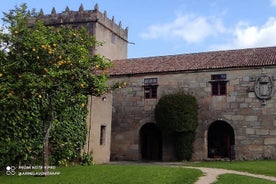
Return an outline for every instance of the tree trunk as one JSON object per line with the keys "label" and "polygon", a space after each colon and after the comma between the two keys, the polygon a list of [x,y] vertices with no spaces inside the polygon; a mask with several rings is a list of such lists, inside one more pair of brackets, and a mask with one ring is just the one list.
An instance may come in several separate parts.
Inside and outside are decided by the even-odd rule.
{"label": "tree trunk", "polygon": [[43,144],[43,168],[42,166],[43,172],[44,174],[42,175],[46,176],[48,175],[49,161],[49,142],[50,130],[51,130],[54,119],[54,111],[52,102],[52,98],[50,95],[49,100],[50,112],[50,116],[48,121],[46,121],[46,125],[44,126],[47,126],[44,137]]}

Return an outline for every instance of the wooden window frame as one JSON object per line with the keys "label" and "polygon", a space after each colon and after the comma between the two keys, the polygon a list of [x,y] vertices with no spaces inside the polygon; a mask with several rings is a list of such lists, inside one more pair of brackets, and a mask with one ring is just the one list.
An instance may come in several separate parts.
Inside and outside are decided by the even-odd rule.
{"label": "wooden window frame", "polygon": [[156,99],[157,97],[158,80],[157,78],[156,78],[145,78],[144,81],[144,86],[143,84],[144,90],[144,98],[147,99]]}
{"label": "wooden window frame", "polygon": [[215,75],[211,75],[211,81],[209,81],[211,84],[211,92],[212,96],[223,96],[227,95],[227,82],[229,81],[225,79],[227,79],[227,75],[225,74],[213,74]]}

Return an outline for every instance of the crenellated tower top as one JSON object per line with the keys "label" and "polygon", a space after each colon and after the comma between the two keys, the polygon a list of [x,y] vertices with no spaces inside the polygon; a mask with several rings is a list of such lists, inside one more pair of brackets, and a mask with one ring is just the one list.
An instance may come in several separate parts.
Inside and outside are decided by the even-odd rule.
{"label": "crenellated tower top", "polygon": [[[80,27],[82,26],[87,28],[90,35],[95,36],[97,40],[103,42],[107,44],[106,49],[110,49],[114,50],[114,54],[107,54],[109,58],[114,59],[125,59],[127,56],[128,32],[128,27],[122,28],[121,21],[117,24],[113,15],[111,19],[107,17],[107,13],[105,10],[103,13],[99,11],[99,7],[96,3],[93,10],[85,10],[82,4],[81,4],[78,11],[73,11],[67,6],[65,10],[61,13],[57,13],[55,8],[52,9],[51,14],[44,15],[43,10],[40,10],[39,14],[35,17],[32,17],[29,21],[30,24],[34,24],[38,20],[42,20],[46,26],[55,26],[70,25],[73,27]],[[122,52],[127,52],[122,54],[115,54],[116,50],[119,52],[125,47]],[[111,37],[110,46],[108,46],[109,42],[108,37]],[[120,43],[114,43],[115,39]],[[117,50],[114,46],[114,44],[117,44]],[[106,53],[111,51],[100,51]]]}

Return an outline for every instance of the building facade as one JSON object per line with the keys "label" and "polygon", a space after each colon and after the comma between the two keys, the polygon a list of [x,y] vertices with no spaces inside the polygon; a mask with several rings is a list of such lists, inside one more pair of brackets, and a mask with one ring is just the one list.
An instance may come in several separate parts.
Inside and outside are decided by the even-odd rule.
{"label": "building facade", "polygon": [[94,9],[87,11],[80,5],[79,11],[70,11],[68,7],[63,13],[57,14],[54,8],[50,15],[43,15],[42,11],[39,17],[30,20],[30,24],[38,19],[42,19],[46,25],[53,26],[71,25],[73,27],[85,26],[91,36],[95,36],[98,41],[102,42],[104,46],[92,48],[91,54],[98,53],[112,60],[114,65],[110,72],[111,82],[126,82],[128,86],[101,97],[89,97],[89,115],[87,119],[88,132],[86,145],[84,149],[85,152],[93,152],[95,163],[103,163],[112,160],[148,160],[171,161],[175,160],[173,148],[173,136],[163,135],[156,125],[154,117],[154,109],[159,100],[163,95],[178,92],[185,92],[195,96],[199,106],[199,119],[194,146],[193,160],[199,160],[219,158],[250,159],[276,158],[276,97],[274,92],[276,83],[276,47],[234,50],[166,56],[151,57],[145,58],[127,59],[128,29],[124,29],[112,19],[108,18],[106,12],[101,13],[96,4]]}
{"label": "building facade", "polygon": [[173,138],[163,135],[157,126],[154,117],[154,109],[160,98],[164,95],[179,92],[184,92],[195,96],[199,106],[199,119],[194,146],[193,160],[200,160],[218,158],[245,159],[255,159],[276,158],[276,97],[274,93],[276,82],[276,47],[266,48],[246,49],[166,56],[120,60],[114,61],[114,67],[111,71],[112,80],[119,81],[124,81],[128,84],[126,88],[118,90],[113,93],[113,109],[111,153],[111,160],[159,160],[168,161],[175,160],[173,152]]}
{"label": "building facade", "polygon": [[[74,28],[78,28],[82,27],[86,28],[90,36],[94,36],[101,45],[91,48],[90,55],[99,54],[111,60],[120,59],[127,59],[128,32],[128,28],[122,28],[121,23],[116,24],[113,16],[112,19],[108,18],[106,12],[103,13],[99,11],[98,5],[96,4],[93,10],[84,10],[83,5],[80,6],[78,11],[72,11],[67,7],[64,12],[60,13],[55,12],[57,11],[53,7],[51,14],[45,16],[42,9],[37,17],[31,17],[28,24],[33,25],[38,20],[42,20],[46,26],[54,26],[56,27],[65,25]],[[83,151],[87,153],[93,153],[93,158],[95,163],[104,163],[109,162],[110,158],[111,125],[112,117],[112,94],[107,94],[101,97],[88,96],[88,109],[89,111],[87,119],[87,124],[88,132],[85,146]]]}
{"label": "building facade", "polygon": [[119,59],[127,59],[128,32],[128,28],[122,28],[121,22],[115,24],[115,19],[113,16],[110,20],[107,15],[107,13],[105,10],[103,13],[99,11],[98,5],[96,4],[93,10],[84,10],[84,8],[81,4],[78,11],[71,11],[68,6],[63,13],[58,13],[56,11],[53,7],[51,14],[45,16],[42,10],[37,17],[32,17],[29,21],[30,25],[34,24],[36,20],[42,20],[45,25],[50,26],[56,26],[69,25],[73,28],[78,28],[82,27],[86,28],[90,36],[93,36],[102,44],[99,46],[91,49],[91,55],[97,53],[108,58],[112,60]]}

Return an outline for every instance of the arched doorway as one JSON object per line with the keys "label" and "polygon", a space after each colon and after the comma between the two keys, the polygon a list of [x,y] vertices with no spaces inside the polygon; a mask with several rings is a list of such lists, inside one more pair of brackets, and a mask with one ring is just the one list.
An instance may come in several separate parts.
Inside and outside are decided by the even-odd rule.
{"label": "arched doorway", "polygon": [[155,123],[146,123],[146,124],[142,126],[139,133],[140,139],[140,144],[141,158],[144,160],[150,160],[161,161],[162,159],[162,136],[161,132]]}
{"label": "arched doorway", "polygon": [[232,127],[227,122],[223,121],[215,121],[209,126],[208,131],[208,158],[227,158],[234,159],[235,155],[234,151],[235,139],[234,131]]}

